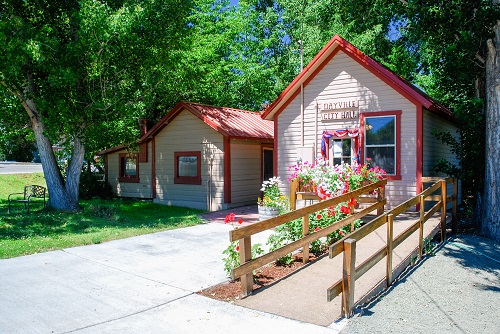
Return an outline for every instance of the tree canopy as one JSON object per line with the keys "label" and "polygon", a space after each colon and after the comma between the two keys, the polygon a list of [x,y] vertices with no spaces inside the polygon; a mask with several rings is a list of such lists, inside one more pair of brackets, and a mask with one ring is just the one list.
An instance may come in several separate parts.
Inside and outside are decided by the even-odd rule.
{"label": "tree canopy", "polygon": [[[135,142],[138,134],[137,120],[144,118],[156,121],[180,99],[257,111],[274,100],[299,72],[302,48],[305,66],[334,34],[341,35],[367,54],[412,82],[453,111],[459,120],[461,141],[456,143],[447,133],[438,136],[452,145],[462,160],[458,169],[443,161],[438,168],[462,178],[467,196],[473,196],[482,189],[482,174],[477,161],[484,161],[485,108],[487,99],[486,76],[487,42],[493,38],[499,15],[498,0],[467,0],[435,1],[339,0],[325,1],[303,0],[240,0],[237,6],[231,6],[228,0],[29,0],[0,0],[0,127],[26,139],[26,129],[32,129],[47,177],[52,207],[74,209],[78,201],[78,183],[83,157],[90,159],[98,151],[118,144]],[[61,173],[51,149],[55,143],[66,146],[69,163],[65,173]]]}

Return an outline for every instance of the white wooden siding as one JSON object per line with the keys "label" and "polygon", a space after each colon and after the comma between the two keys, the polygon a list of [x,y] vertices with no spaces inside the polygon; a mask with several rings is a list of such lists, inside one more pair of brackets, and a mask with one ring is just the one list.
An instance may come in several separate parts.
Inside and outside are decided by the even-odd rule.
{"label": "white wooden siding", "polygon": [[[188,111],[183,111],[178,115],[155,137],[156,147],[156,202],[167,205],[182,206],[214,211],[225,208],[224,199],[223,136]],[[201,171],[202,185],[174,184],[174,153],[180,151],[201,151]]]}
{"label": "white wooden siding", "polygon": [[108,155],[108,181],[110,184],[114,193],[119,197],[141,198],[146,199],[152,198],[152,189],[151,185],[152,175],[152,162],[151,143],[148,143],[148,161],[145,163],[139,163],[139,183],[118,182],[119,174],[119,165],[120,163],[119,154],[127,154],[126,150],[114,152]]}
{"label": "white wooden siding", "polygon": [[262,155],[260,142],[237,140],[231,140],[231,206],[238,206],[250,204],[256,204],[258,197],[261,196],[260,190],[262,179]]}
{"label": "white wooden siding", "polygon": [[[359,120],[353,121],[336,121],[322,122],[319,117],[316,128],[317,104],[321,107],[324,103],[359,100],[359,112],[370,112],[402,110],[401,123],[401,169],[402,181],[389,181],[386,191],[389,201],[389,208],[402,202],[416,194],[416,106],[347,55],[341,50],[311,81],[304,89],[304,146],[315,147],[317,157],[321,157],[320,148],[321,138],[323,130],[332,130],[350,127],[359,127]],[[296,148],[301,145],[301,134],[300,93],[281,113],[277,118],[278,144],[278,174],[282,180],[287,180],[289,174],[288,167],[296,164]],[[289,189],[284,188],[288,194]]]}

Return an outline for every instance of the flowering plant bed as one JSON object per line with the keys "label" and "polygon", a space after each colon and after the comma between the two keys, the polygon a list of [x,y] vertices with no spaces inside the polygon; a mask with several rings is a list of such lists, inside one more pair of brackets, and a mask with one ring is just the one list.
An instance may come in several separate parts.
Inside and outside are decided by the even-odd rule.
{"label": "flowering plant bed", "polygon": [[[302,253],[300,252],[293,256],[293,262],[287,265],[282,265],[278,263],[274,262],[261,268],[257,269],[254,275],[254,280],[253,289],[254,291],[273,284],[282,279],[294,273],[305,265],[302,261]],[[200,291],[198,294],[222,301],[232,302],[241,298],[242,294],[240,279],[227,282],[210,287]],[[311,263],[313,262],[323,255],[318,256],[311,254],[309,258]]]}
{"label": "flowering plant bed", "polygon": [[297,164],[288,168],[291,173],[288,181],[297,180],[302,191],[315,191],[322,200],[340,195],[357,189],[365,184],[378,182],[384,178],[385,171],[377,166],[372,168],[367,164],[356,164],[352,165],[343,163],[339,165],[329,165],[328,161],[319,158],[314,164],[306,162]]}

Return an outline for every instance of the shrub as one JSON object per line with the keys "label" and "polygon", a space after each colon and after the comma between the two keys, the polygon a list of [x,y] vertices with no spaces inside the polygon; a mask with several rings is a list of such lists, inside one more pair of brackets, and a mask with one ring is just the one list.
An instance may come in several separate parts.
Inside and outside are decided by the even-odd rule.
{"label": "shrub", "polygon": [[108,182],[100,181],[98,176],[94,173],[86,170],[82,172],[80,179],[79,196],[82,199],[90,199],[94,198],[109,199],[113,197],[113,194],[111,186]]}

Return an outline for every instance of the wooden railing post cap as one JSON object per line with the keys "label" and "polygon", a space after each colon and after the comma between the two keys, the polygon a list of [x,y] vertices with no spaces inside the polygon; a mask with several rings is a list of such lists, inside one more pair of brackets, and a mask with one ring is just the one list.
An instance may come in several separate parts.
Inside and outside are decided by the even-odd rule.
{"label": "wooden railing post cap", "polygon": [[356,240],[351,238],[347,238],[344,242],[345,243],[347,243],[351,244],[356,243]]}

